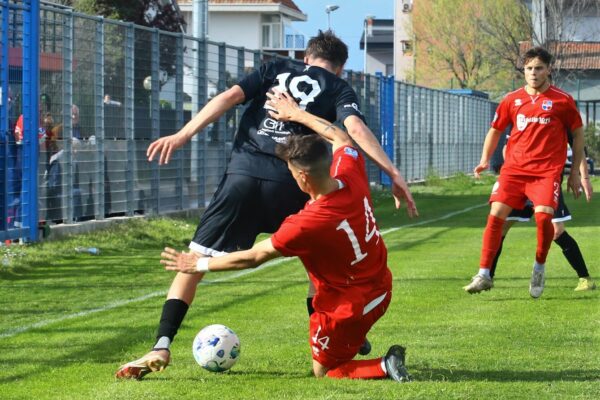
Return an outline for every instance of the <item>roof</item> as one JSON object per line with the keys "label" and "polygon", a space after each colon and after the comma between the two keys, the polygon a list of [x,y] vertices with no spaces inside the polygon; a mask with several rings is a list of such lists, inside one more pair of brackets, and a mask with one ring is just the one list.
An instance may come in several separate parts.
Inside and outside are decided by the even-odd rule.
{"label": "roof", "polygon": [[[372,50],[376,48],[393,48],[394,38],[394,19],[372,19],[372,35],[367,36],[367,45]],[[365,28],[363,24],[363,30],[360,41],[360,49],[364,49]]]}
{"label": "roof", "polygon": [[[229,4],[234,5],[238,5],[242,4],[245,5],[262,4],[260,5],[270,4],[275,5],[280,4],[284,6],[300,13],[303,13],[294,2],[293,0],[209,0],[209,4],[220,5],[225,5]],[[192,0],[178,0],[178,4],[189,4],[193,2]]]}
{"label": "roof", "polygon": [[[551,42],[547,47],[548,51],[553,55],[560,54],[556,62],[556,67],[561,69],[576,70],[600,70],[600,42]],[[522,55],[533,46],[531,42],[520,42],[520,54]],[[519,61],[519,67],[523,67],[521,59]]]}

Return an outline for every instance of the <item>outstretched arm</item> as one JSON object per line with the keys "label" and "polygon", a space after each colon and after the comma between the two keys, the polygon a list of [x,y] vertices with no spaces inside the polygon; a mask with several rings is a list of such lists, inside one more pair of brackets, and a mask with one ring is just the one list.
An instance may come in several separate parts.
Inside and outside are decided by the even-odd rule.
{"label": "outstretched arm", "polygon": [[[497,146],[500,136],[503,132],[494,128],[490,128],[486,136],[483,147],[481,158],[479,163],[474,169],[474,174],[475,178],[480,178],[480,173],[488,169],[490,160]],[[506,152],[503,150],[503,154]]]}
{"label": "outstretched arm", "polygon": [[215,271],[238,270],[258,267],[260,265],[272,259],[282,256],[273,246],[270,238],[262,241],[254,245],[252,249],[234,252],[218,257],[201,257],[198,253],[192,252],[179,252],[171,248],[165,248],[161,255],[162,258],[160,262],[164,265],[166,270],[188,273],[202,273],[210,271]]}
{"label": "outstretched arm", "polygon": [[152,161],[156,155],[159,155],[159,165],[168,164],[173,152],[188,142],[194,135],[219,118],[227,111],[236,105],[241,103],[246,99],[241,86],[235,85],[234,86],[218,95],[212,99],[182,128],[175,134],[161,138],[151,143],[147,150],[148,161]]}
{"label": "outstretched arm", "polygon": [[271,117],[279,120],[299,122],[312,130],[333,144],[333,150],[344,145],[352,145],[353,138],[356,142],[375,163],[389,175],[392,180],[392,189],[397,209],[401,206],[401,198],[406,200],[409,217],[418,216],[418,212],[414,201],[406,183],[398,170],[387,156],[367,126],[358,117],[350,116],[344,122],[349,134],[328,121],[303,110],[299,108],[291,96],[285,93],[268,94],[270,100],[268,104],[278,112],[270,112]]}
{"label": "outstretched arm", "polygon": [[406,201],[407,205],[407,209],[409,217],[419,216],[417,208],[407,184],[402,175],[386,154],[372,132],[362,120],[356,116],[349,116],[344,120],[344,124],[350,136],[374,163],[389,176],[392,181],[392,193],[394,197],[396,208],[400,208],[402,200]]}
{"label": "outstretched arm", "polygon": [[[584,159],[580,164],[580,166],[581,186],[584,192],[587,203],[591,201],[593,193],[593,189],[589,174],[588,167],[586,160]],[[585,156],[585,150],[584,153]]]}
{"label": "outstretched arm", "polygon": [[581,163],[585,164],[584,141],[584,132],[582,126],[572,131],[573,140],[572,149],[572,166],[567,182],[567,191],[571,191],[576,200],[580,195],[581,181],[582,177],[580,174]]}

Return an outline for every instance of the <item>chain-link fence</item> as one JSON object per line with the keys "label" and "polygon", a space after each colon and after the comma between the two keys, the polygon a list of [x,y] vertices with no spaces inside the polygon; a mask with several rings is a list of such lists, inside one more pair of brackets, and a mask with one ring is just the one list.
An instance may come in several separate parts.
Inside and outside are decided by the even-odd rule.
{"label": "chain-link fence", "polygon": [[[162,166],[147,161],[146,149],[154,139],[174,133],[188,121],[215,95],[236,83],[244,74],[275,56],[176,34],[42,6],[39,25],[39,120],[30,123],[39,127],[36,134],[25,132],[26,136],[39,138],[37,211],[40,222],[54,224],[201,208],[209,202],[225,169],[242,108],[234,108],[177,152],[169,164]],[[494,108],[490,101],[446,93],[396,82],[386,87],[387,78],[348,71],[343,75],[359,95],[361,109],[371,130],[378,136],[385,130],[390,133],[386,149],[408,181],[423,180],[431,171],[443,175],[470,171],[479,159],[482,143]],[[20,30],[22,9],[3,8],[3,35],[13,35],[15,40],[5,45],[12,49],[26,47]],[[2,63],[11,73],[2,78],[2,90],[20,93],[25,82],[22,65],[3,57]],[[3,120],[5,136],[13,135],[15,127],[14,117],[24,114],[22,99],[14,96],[9,119]],[[4,151],[3,170],[27,174],[22,165],[11,164],[10,151]],[[368,163],[368,173],[373,182],[382,183],[380,171],[373,163]],[[11,190],[13,197],[19,197],[21,185],[6,180],[2,183]],[[7,220],[9,200],[3,201],[2,218]],[[19,143],[9,145],[18,150]]]}

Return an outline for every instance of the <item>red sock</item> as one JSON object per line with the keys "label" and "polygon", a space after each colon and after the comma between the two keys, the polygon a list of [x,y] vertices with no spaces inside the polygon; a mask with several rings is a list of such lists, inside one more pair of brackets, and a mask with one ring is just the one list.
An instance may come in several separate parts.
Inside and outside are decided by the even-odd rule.
{"label": "red sock", "polygon": [[487,224],[484,231],[482,248],[480,262],[480,267],[488,270],[491,266],[498,250],[502,239],[502,231],[505,220],[495,216],[489,215],[487,220]]}
{"label": "red sock", "polygon": [[385,378],[387,375],[381,366],[382,358],[377,359],[363,360],[352,360],[340,365],[337,367],[328,371],[326,375],[331,378],[340,378],[363,379],[378,379]]}
{"label": "red sock", "polygon": [[546,260],[549,249],[553,240],[554,232],[554,228],[551,221],[553,216],[554,215],[542,212],[536,212],[535,216],[537,227],[537,237],[536,260],[539,264],[544,264]]}

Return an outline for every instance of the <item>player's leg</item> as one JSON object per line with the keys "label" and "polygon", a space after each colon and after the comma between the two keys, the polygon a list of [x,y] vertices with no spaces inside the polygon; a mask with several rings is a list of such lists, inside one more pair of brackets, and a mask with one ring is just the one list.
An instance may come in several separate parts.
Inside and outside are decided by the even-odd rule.
{"label": "player's leg", "polygon": [[[313,304],[313,300],[316,292],[313,282],[309,278],[309,284],[307,296],[306,301],[307,309],[309,317],[315,312]],[[368,339],[365,336],[365,339],[358,351],[358,354],[363,355],[368,355],[371,351],[372,346]]]}
{"label": "player's leg", "polygon": [[561,249],[564,256],[570,265],[576,272],[579,278],[579,281],[575,291],[595,290],[596,284],[590,276],[583,256],[577,242],[569,234],[565,229],[564,223],[572,219],[571,214],[564,200],[562,190],[559,196],[558,207],[552,220],[554,228],[554,241]]}
{"label": "player's leg", "polygon": [[365,338],[367,333],[373,325],[385,312],[391,300],[391,293],[387,292],[383,295],[376,296],[374,300],[369,303],[378,302],[370,311],[360,309],[356,310],[360,316],[350,318],[346,315],[341,319],[334,313],[316,312],[311,315],[310,326],[311,345],[313,357],[313,371],[316,377],[367,379],[377,379],[388,378],[403,382],[411,380],[405,365],[405,348],[398,345],[391,346],[386,355],[378,358],[365,360],[352,360],[359,350],[361,338]]}
{"label": "player's leg", "polygon": [[490,270],[490,276],[493,281],[499,258],[502,252],[503,247],[503,243],[508,232],[515,222],[528,222],[533,215],[533,205],[528,201],[524,208],[520,209],[513,209],[507,218],[504,224],[502,232],[502,236],[501,240],[500,245],[492,263]]}
{"label": "player's leg", "polygon": [[529,292],[532,297],[536,298],[540,297],[543,292],[545,284],[545,262],[552,242],[554,237],[554,228],[552,223],[552,219],[555,211],[558,207],[560,191],[560,184],[561,176],[552,178],[538,178],[526,183],[525,190],[529,198],[534,204],[535,218],[536,222],[537,242],[534,264],[530,281]]}
{"label": "player's leg", "polygon": [[501,173],[497,181],[493,186],[489,201],[491,205],[485,229],[483,234],[480,261],[480,267],[478,273],[474,276],[469,284],[463,287],[465,291],[471,294],[480,292],[486,290],[490,290],[493,286],[493,282],[490,276],[490,269],[497,252],[502,241],[502,234],[505,221],[512,209],[520,209],[524,207],[526,199],[523,189],[523,183],[520,177],[505,175]]}
{"label": "player's leg", "polygon": [[479,271],[472,279],[469,285],[462,288],[469,293],[478,293],[482,291],[491,289],[494,286],[490,275],[490,271],[493,261],[502,241],[502,233],[506,218],[510,214],[512,207],[503,203],[495,201],[491,206],[483,236]]}
{"label": "player's leg", "polygon": [[[258,186],[257,180],[251,177],[236,175],[225,175],[213,197],[209,206],[202,217],[190,246],[190,250],[206,256],[213,256],[225,252],[251,247],[258,233],[257,227],[261,224],[256,219],[257,214],[256,193]],[[178,273],[175,277],[168,292],[162,311],[157,332],[156,341],[151,351],[141,358],[123,365],[117,370],[116,377],[126,379],[140,379],[148,373],[163,370],[170,363],[170,347],[196,294],[197,285],[202,278],[204,274],[192,274]]]}

